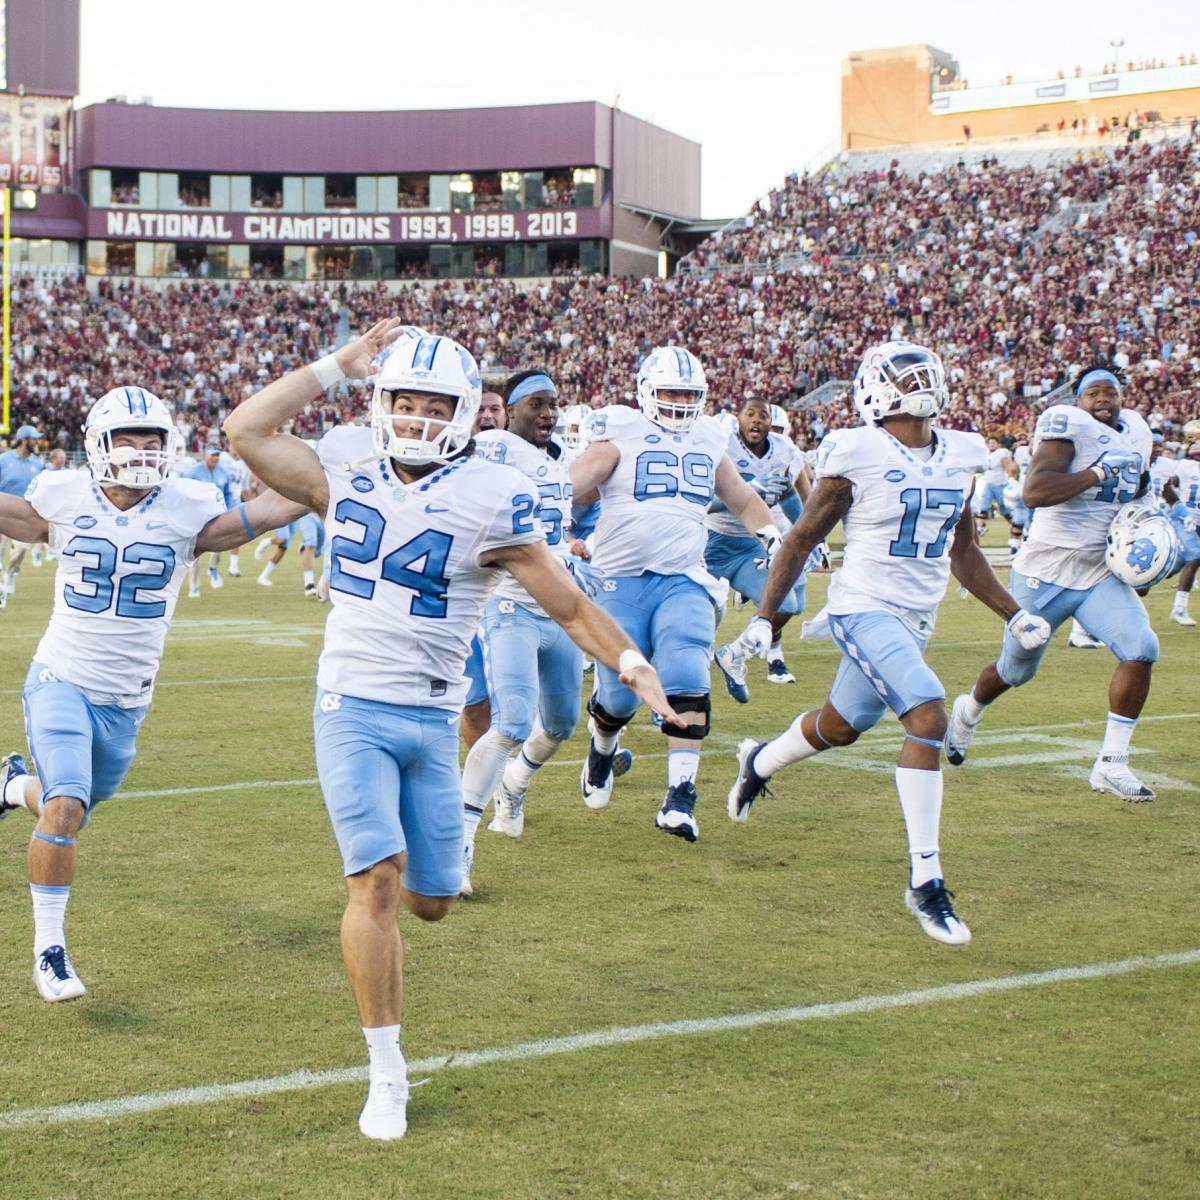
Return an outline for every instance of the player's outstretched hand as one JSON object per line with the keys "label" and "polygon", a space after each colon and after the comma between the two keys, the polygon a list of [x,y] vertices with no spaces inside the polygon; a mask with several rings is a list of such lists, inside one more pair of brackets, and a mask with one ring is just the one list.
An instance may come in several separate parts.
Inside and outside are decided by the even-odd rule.
{"label": "player's outstretched hand", "polygon": [[684,723],[670,705],[655,669],[647,663],[642,664],[620,672],[619,677],[621,683],[635,693],[638,698],[662,718],[666,723],[678,726]]}
{"label": "player's outstretched hand", "polygon": [[752,657],[765,658],[772,643],[773,633],[771,622],[764,617],[756,616],[747,627],[740,640]]}
{"label": "player's outstretched hand", "polygon": [[768,525],[757,531],[755,535],[763,546],[764,552],[763,556],[754,559],[754,566],[762,568],[768,568],[782,544],[783,539],[776,528],[772,525]]}
{"label": "player's outstretched hand", "polygon": [[1024,650],[1035,650],[1044,645],[1049,639],[1052,632],[1048,623],[1042,618],[1021,608],[1007,621],[1007,627]]}
{"label": "player's outstretched hand", "polygon": [[357,338],[350,341],[335,353],[335,359],[347,377],[362,379],[374,373],[372,362],[382,351],[400,337],[406,325],[402,318],[396,317],[380,321]]}

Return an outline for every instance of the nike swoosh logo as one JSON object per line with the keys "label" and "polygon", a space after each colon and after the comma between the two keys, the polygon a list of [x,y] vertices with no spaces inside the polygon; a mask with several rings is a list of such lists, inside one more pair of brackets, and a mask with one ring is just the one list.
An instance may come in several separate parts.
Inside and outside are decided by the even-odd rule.
{"label": "nike swoosh logo", "polygon": [[923,859],[921,860],[926,860],[936,856],[937,852],[931,852],[929,853],[923,853],[919,856]]}
{"label": "nike swoosh logo", "polygon": [[427,504],[425,507],[425,512],[431,514],[451,511],[448,507],[432,504]]}

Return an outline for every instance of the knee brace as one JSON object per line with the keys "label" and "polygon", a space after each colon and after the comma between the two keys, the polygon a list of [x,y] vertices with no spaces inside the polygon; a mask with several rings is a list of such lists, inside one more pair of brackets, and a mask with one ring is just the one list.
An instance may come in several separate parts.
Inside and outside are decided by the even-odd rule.
{"label": "knee brace", "polygon": [[606,734],[616,734],[620,732],[628,721],[628,717],[622,718],[607,711],[598,701],[596,693],[593,693],[587,702],[587,710],[597,729]]}
{"label": "knee brace", "polygon": [[661,727],[662,732],[667,736],[690,740],[701,740],[707,736],[711,728],[711,703],[709,695],[699,695],[679,696],[668,696],[668,701],[675,712],[681,715],[691,713],[703,713],[703,723],[676,726],[664,723]]}

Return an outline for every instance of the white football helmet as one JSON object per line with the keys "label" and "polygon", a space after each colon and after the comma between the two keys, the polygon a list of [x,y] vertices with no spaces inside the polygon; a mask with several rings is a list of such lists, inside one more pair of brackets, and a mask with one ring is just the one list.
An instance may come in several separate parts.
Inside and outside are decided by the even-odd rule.
{"label": "white football helmet", "polygon": [[790,436],[790,421],[786,410],[781,405],[774,404],[770,406],[770,431],[779,435],[786,437]]}
{"label": "white football helmet", "polygon": [[577,404],[568,406],[560,410],[554,437],[568,450],[574,451],[584,449],[589,441],[592,416],[592,410],[588,405]]}
{"label": "white football helmet", "polygon": [[919,417],[937,417],[949,401],[942,360],[930,350],[909,342],[893,341],[868,349],[854,379],[853,396],[856,409],[866,423],[877,423],[887,417],[901,414]]}
{"label": "white football helmet", "polygon": [[[375,379],[370,419],[374,448],[378,454],[411,467],[445,463],[463,451],[472,438],[474,420],[480,404],[482,392],[479,371],[473,355],[452,339],[430,334],[397,339],[384,359]],[[453,399],[455,408],[449,421],[417,416],[403,418],[408,426],[420,426],[419,436],[402,436],[396,432],[392,407],[397,392],[431,393]]]}
{"label": "white football helmet", "polygon": [[[636,397],[643,415],[653,423],[670,432],[678,433],[688,431],[704,412],[708,388],[703,367],[697,357],[681,347],[667,346],[653,349],[639,367],[636,384]],[[688,393],[687,400],[676,396],[668,401],[659,401],[659,389]]]}
{"label": "white football helmet", "polygon": [[[114,388],[95,402],[88,414],[84,427],[86,457],[95,482],[100,485],[121,486],[142,490],[158,486],[171,474],[184,450],[183,440],[176,428],[170,410],[161,399],[144,388],[130,386]],[[126,446],[113,448],[112,437],[119,431],[161,432],[163,446],[158,450],[141,450]]]}
{"label": "white football helmet", "polygon": [[1180,550],[1177,533],[1169,517],[1151,504],[1136,502],[1124,506],[1113,519],[1107,537],[1105,559],[1111,573],[1135,589],[1151,587],[1171,575],[1178,565]]}

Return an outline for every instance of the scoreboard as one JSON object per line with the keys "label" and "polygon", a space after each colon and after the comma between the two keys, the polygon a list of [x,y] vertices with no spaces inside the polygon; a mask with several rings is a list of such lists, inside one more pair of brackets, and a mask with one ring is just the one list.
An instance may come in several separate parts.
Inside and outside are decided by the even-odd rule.
{"label": "scoreboard", "polygon": [[40,188],[59,188],[67,181],[67,135],[71,105],[67,99],[6,94],[0,94],[0,186]]}

